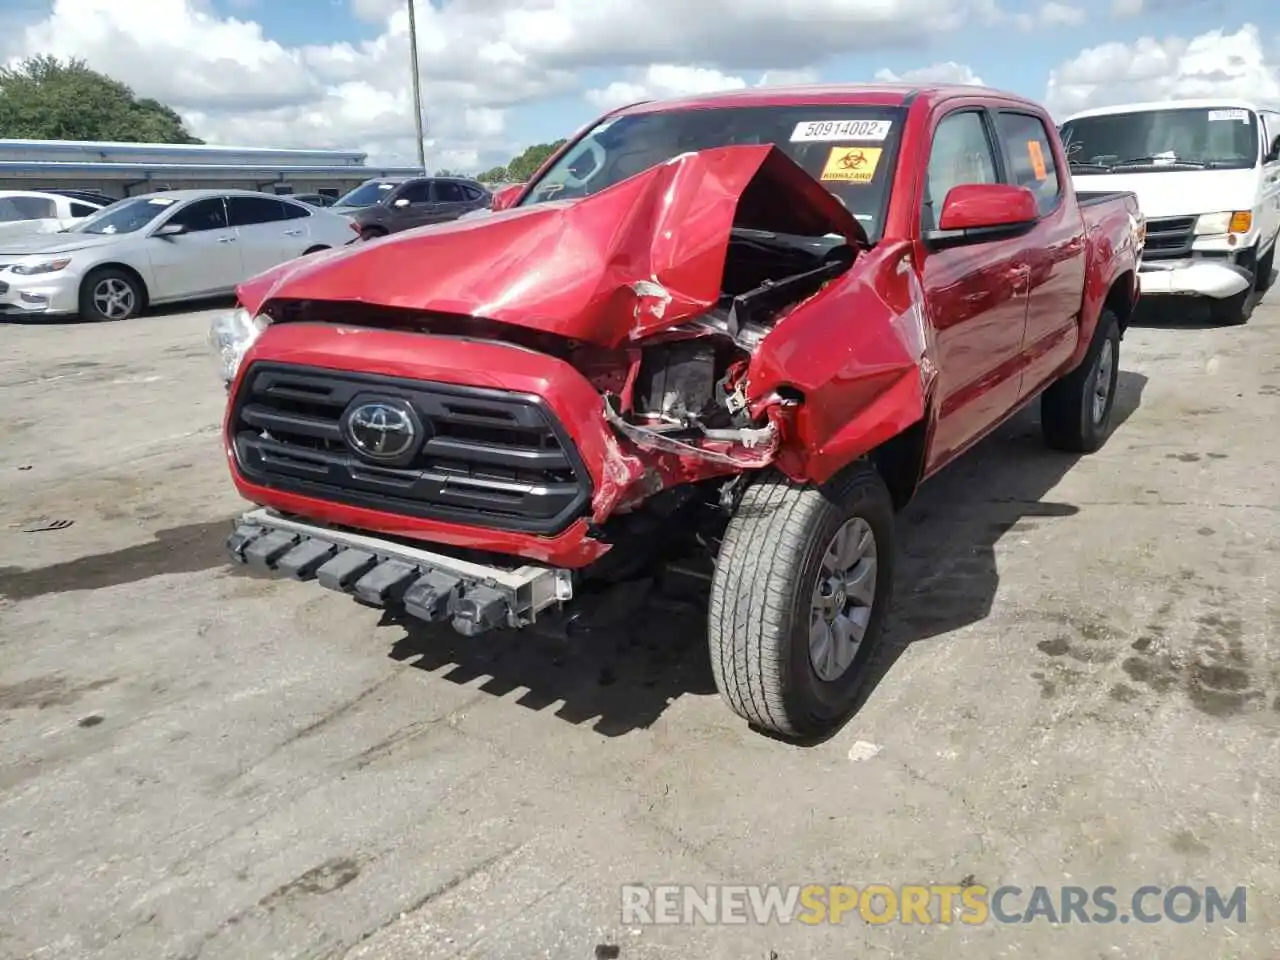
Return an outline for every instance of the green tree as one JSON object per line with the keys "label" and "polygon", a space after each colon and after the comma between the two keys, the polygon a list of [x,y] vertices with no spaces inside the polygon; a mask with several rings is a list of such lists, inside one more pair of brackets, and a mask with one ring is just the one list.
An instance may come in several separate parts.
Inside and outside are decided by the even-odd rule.
{"label": "green tree", "polygon": [[530,179],[536,171],[547,158],[561,147],[566,141],[562,139],[551,143],[537,144],[531,146],[510,161],[506,169],[509,179],[515,182],[524,182]]}
{"label": "green tree", "polygon": [[65,63],[52,56],[38,55],[10,67],[0,68],[0,135],[13,138],[127,141],[155,143],[203,143],[186,130],[180,116],[172,109],[151,98],[138,99],[129,87],[89,68],[82,60],[73,59]]}
{"label": "green tree", "polygon": [[508,172],[506,167],[498,166],[478,174],[477,178],[480,182],[488,184],[495,183],[501,183],[508,180]]}
{"label": "green tree", "polygon": [[455,175],[452,171],[446,168],[442,168],[435,171],[434,176],[439,177],[450,177]]}

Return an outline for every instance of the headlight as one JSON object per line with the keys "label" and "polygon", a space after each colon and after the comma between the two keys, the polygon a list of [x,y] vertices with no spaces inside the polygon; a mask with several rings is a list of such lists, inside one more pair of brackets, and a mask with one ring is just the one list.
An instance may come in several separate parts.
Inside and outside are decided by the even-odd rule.
{"label": "headlight", "polygon": [[65,257],[36,263],[22,263],[14,264],[11,268],[13,273],[26,276],[50,273],[62,270],[71,262],[71,258]]}
{"label": "headlight", "polygon": [[1218,213],[1200,215],[1197,219],[1195,229],[1195,235],[1247,234],[1252,227],[1252,215],[1250,211],[1227,211]]}
{"label": "headlight", "polygon": [[255,341],[270,324],[270,318],[264,315],[253,317],[246,309],[238,308],[231,313],[220,315],[211,325],[209,333],[209,343],[218,357],[220,375],[225,385],[230,385],[246,352]]}

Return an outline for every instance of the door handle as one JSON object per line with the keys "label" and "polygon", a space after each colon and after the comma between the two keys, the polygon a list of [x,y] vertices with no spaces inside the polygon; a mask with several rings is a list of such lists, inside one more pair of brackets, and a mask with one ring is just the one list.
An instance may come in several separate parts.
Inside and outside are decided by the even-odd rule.
{"label": "door handle", "polygon": [[303,233],[303,231],[299,229],[300,230],[294,230],[286,231],[285,234],[287,236],[301,236]]}
{"label": "door handle", "polygon": [[236,237],[226,237],[224,238],[219,238],[217,242],[220,243],[232,243],[236,242]]}

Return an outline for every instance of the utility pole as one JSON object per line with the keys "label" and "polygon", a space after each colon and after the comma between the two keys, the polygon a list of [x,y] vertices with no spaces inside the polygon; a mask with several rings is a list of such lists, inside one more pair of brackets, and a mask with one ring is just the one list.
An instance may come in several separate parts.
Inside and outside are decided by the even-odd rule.
{"label": "utility pole", "polygon": [[411,63],[417,143],[418,164],[426,175],[424,136],[418,54],[414,0],[408,0],[408,8]]}

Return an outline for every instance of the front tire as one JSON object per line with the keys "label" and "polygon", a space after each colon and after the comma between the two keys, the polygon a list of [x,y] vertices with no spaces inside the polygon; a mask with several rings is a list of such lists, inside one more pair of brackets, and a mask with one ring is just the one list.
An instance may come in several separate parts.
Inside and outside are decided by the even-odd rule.
{"label": "front tire", "polygon": [[1247,323],[1252,313],[1252,306],[1250,300],[1254,293],[1253,289],[1247,288],[1238,294],[1224,299],[1211,301],[1209,307],[1211,323],[1223,326],[1237,326]]}
{"label": "front tire", "polygon": [[892,592],[895,552],[892,497],[874,466],[861,460],[825,487],[799,486],[774,473],[751,484],[727,529],[718,555],[711,590],[708,630],[711,663],[717,690],[731,709],[754,726],[790,738],[810,738],[832,733],[854,710],[881,635]]}
{"label": "front tire", "polygon": [[1254,290],[1261,294],[1269,290],[1272,284],[1276,245],[1274,242],[1269,251],[1258,263],[1256,267]]}
{"label": "front tire", "polygon": [[1113,411],[1119,371],[1120,329],[1118,319],[1112,310],[1104,308],[1100,315],[1092,343],[1084,359],[1076,369],[1047,388],[1041,397],[1041,420],[1045,441],[1050,448],[1075,453],[1092,453],[1103,447],[1113,428]]}
{"label": "front tire", "polygon": [[79,298],[79,312],[82,319],[96,322],[125,320],[138,315],[143,307],[144,295],[138,280],[127,272],[113,268],[103,268],[93,271],[82,281]]}

